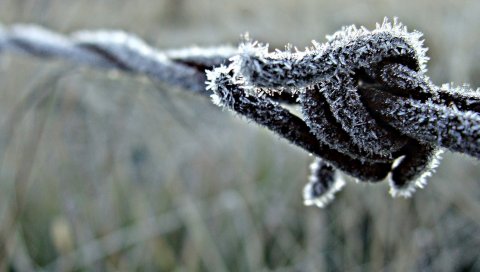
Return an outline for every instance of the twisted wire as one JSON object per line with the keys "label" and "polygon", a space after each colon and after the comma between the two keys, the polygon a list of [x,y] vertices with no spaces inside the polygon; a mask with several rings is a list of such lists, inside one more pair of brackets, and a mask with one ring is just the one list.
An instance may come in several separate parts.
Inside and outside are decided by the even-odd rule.
{"label": "twisted wire", "polygon": [[[381,181],[389,175],[392,195],[410,196],[417,187],[422,187],[436,165],[440,149],[445,148],[480,158],[480,92],[466,86],[456,87],[449,85],[435,86],[426,75],[426,64],[428,60],[420,31],[409,32],[399,22],[386,20],[372,31],[352,26],[346,27],[332,35],[322,44],[315,42],[311,48],[300,51],[289,46],[283,51],[270,52],[267,46],[246,38],[239,48],[225,47],[200,48],[196,47],[177,50],[161,51],[149,46],[136,36],[120,31],[82,31],[66,36],[33,25],[15,25],[8,28],[0,27],[0,52],[12,51],[44,58],[58,58],[103,69],[116,69],[129,73],[145,75],[155,80],[182,87],[193,92],[212,95],[213,103],[231,110],[271,130],[317,157],[312,165],[312,175],[304,191],[305,203],[323,207],[341,187],[342,182],[335,181],[337,168],[361,181]],[[279,102],[300,105],[303,117],[299,117],[280,105]]]}
{"label": "twisted wire", "polygon": [[[234,73],[234,81],[253,93],[284,92],[297,93],[307,122],[316,136],[323,139],[330,138],[326,142],[334,148],[348,153],[355,158],[361,157],[367,160],[383,160],[377,154],[388,160],[403,146],[408,139],[401,136],[408,136],[422,142],[429,142],[480,158],[479,122],[480,102],[480,91],[471,89],[467,86],[457,87],[446,85],[439,87],[433,84],[425,74],[427,59],[420,32],[407,32],[406,27],[396,22],[392,23],[386,21],[373,31],[348,27],[329,37],[329,41],[324,44],[314,43],[314,47],[303,52],[289,50],[282,52],[268,52],[268,47],[249,40],[240,46],[241,52],[235,56],[231,68]],[[356,146],[346,140],[349,135]],[[404,134],[399,136],[398,130]]]}
{"label": "twisted wire", "polygon": [[65,36],[35,25],[14,25],[7,28],[0,26],[0,52],[9,51],[18,52],[44,58],[57,58],[69,60],[73,62],[106,69],[117,69],[125,72],[145,75],[159,81],[185,88],[194,92],[205,92],[205,69],[214,67],[223,63],[237,52],[236,48],[225,46],[220,47],[204,48],[195,47],[177,50],[162,51],[156,50],[134,35],[121,31],[79,31],[69,36]]}
{"label": "twisted wire", "polygon": [[[361,181],[378,181],[390,176],[391,195],[409,197],[417,187],[422,188],[438,163],[438,156],[443,148],[480,158],[480,92],[467,87],[435,86],[426,75],[426,50],[423,46],[422,34],[416,31],[410,33],[401,23],[386,20],[372,31],[354,26],[347,27],[327,38],[327,42],[323,44],[314,42],[314,46],[303,51],[288,49],[284,51],[269,51],[267,46],[247,38],[229,66],[216,69],[209,74],[209,88],[215,92],[215,102],[240,114],[276,132],[293,143],[316,155],[326,162],[313,162],[317,166],[327,170],[323,182],[317,172],[312,170],[313,177],[304,190],[305,203],[323,207],[337,190],[331,181],[334,172],[324,164],[341,170]],[[309,130],[296,137],[280,123],[294,123],[294,116],[282,116],[273,120],[264,120],[264,116],[282,110],[277,105],[265,106],[271,94],[286,93],[296,95],[302,111],[304,121]],[[308,137],[317,139],[314,145]],[[253,101],[250,96],[259,97],[257,101]],[[350,159],[337,157],[338,153]]]}

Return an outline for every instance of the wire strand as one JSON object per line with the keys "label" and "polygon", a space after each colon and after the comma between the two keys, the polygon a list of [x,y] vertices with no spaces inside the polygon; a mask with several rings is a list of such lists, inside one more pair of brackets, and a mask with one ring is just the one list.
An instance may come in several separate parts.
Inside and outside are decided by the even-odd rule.
{"label": "wire strand", "polygon": [[232,56],[237,52],[236,48],[226,46],[206,48],[195,47],[176,50],[160,51],[152,47],[136,36],[122,31],[80,31],[67,36],[62,35],[36,25],[27,25],[19,24],[6,28],[0,25],[0,53],[9,51],[26,54],[42,58],[56,58],[68,60],[72,62],[105,69],[116,69],[126,72],[145,75],[153,79],[185,88],[194,92],[205,92],[205,69],[212,68],[226,62]]}

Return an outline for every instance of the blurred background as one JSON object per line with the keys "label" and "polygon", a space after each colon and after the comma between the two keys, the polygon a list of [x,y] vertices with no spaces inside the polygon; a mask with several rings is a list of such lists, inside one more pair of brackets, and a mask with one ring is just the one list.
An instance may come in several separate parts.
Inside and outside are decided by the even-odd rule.
{"label": "blurred background", "polygon": [[[41,60],[21,55],[1,54],[0,63],[0,270],[15,271],[43,270],[48,271],[480,271],[480,172],[478,160],[446,152],[443,162],[426,187],[407,200],[390,198],[387,183],[371,186],[350,182],[331,205],[324,209],[302,206],[302,189],[307,180],[310,155],[268,131],[217,108],[209,100],[172,87],[153,83],[142,77],[73,66],[61,61]],[[385,17],[398,16],[401,22],[424,33],[430,56],[429,74],[435,83],[467,82],[476,87],[480,86],[480,1],[443,0],[439,1],[361,1],[349,0],[329,1],[301,0],[297,1],[147,0],[0,0],[0,22],[8,26],[15,23],[35,23],[63,33],[84,29],[121,29],[135,33],[153,45],[163,49],[227,44],[236,45],[247,30],[254,38],[281,49],[288,43],[303,48],[346,25],[355,24],[372,28]]]}

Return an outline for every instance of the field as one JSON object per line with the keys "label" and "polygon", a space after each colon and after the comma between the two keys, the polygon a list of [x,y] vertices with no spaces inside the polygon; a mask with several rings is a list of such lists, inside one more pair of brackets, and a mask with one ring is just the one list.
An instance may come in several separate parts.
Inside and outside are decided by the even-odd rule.
{"label": "field", "polygon": [[[412,271],[480,271],[480,168],[477,160],[448,152],[426,188],[417,192],[412,199],[391,198],[386,183],[374,185],[356,184],[351,180],[331,205],[324,209],[302,206],[302,189],[307,180],[310,155],[272,133],[215,106],[209,100],[143,77],[77,66],[58,60],[42,60],[18,54],[4,53],[0,58],[0,271]],[[424,33],[429,57],[429,76],[437,84],[452,82],[480,87],[480,1],[352,1],[280,0],[276,1],[166,0],[157,1],[97,0],[0,0],[0,23],[6,26],[16,23],[34,23],[65,33],[83,29],[122,29],[136,34],[158,48],[165,49],[239,43],[241,34],[248,31],[252,37],[282,50],[287,43],[303,48],[350,23],[372,28],[385,17],[398,16],[401,22]]]}

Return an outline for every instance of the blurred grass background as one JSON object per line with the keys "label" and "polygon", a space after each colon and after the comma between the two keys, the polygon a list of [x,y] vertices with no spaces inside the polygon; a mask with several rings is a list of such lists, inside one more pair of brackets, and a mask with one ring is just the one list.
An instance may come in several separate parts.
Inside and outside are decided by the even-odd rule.
{"label": "blurred grass background", "polygon": [[[412,199],[391,199],[387,185],[349,184],[325,210],[302,206],[301,191],[307,179],[310,156],[267,131],[218,109],[207,99],[186,93],[179,89],[152,83],[144,78],[71,66],[65,62],[40,60],[20,55],[4,54],[0,58],[0,269],[10,271],[328,271],[480,271],[480,173],[478,161],[449,152],[426,188],[416,193]],[[135,1],[119,0],[0,0],[0,21],[7,25],[20,22],[35,23],[66,33],[81,29],[116,28],[133,32],[159,48],[176,48],[197,45],[237,44],[241,33],[249,31],[254,38],[270,43],[272,48],[281,48],[289,42],[303,49],[313,39],[324,42],[324,36],[352,23],[365,25],[371,29],[386,16],[398,16],[409,28],[424,31],[430,57],[429,76],[438,84],[452,81],[480,86],[480,15],[480,1],[384,1],[376,0],[304,1],[139,0]]]}

